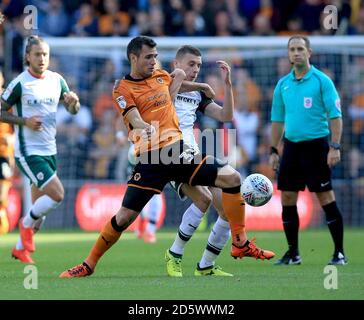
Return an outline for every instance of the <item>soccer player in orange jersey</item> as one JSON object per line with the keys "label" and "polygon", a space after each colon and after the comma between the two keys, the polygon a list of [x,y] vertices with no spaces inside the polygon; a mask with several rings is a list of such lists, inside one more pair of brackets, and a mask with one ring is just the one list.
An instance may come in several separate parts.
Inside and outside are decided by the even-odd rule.
{"label": "soccer player in orange jersey", "polygon": [[[117,242],[123,232],[136,218],[145,205],[155,193],[160,193],[170,180],[196,185],[215,186],[222,189],[222,201],[225,213],[229,220],[232,234],[232,246],[231,255],[236,258],[241,258],[245,256],[255,256],[257,250],[261,250],[248,240],[245,231],[245,216],[244,203],[240,191],[241,179],[239,173],[229,165],[225,165],[213,157],[202,155],[194,156],[193,150],[183,144],[182,136],[173,102],[174,97],[180,90],[185,91],[200,90],[210,94],[209,85],[184,81],[186,76],[185,71],[176,68],[171,75],[166,71],[155,68],[158,54],[156,44],[153,39],[143,36],[138,36],[130,41],[127,48],[127,56],[131,64],[131,73],[116,83],[113,92],[114,101],[116,107],[124,117],[124,121],[129,132],[129,137],[135,145],[136,153],[138,160],[131,177],[120,209],[104,227],[86,259],[80,264],[61,273],[60,278],[81,277],[92,275],[99,260],[108,249]],[[267,259],[273,258],[275,253],[268,251],[262,251]]]}

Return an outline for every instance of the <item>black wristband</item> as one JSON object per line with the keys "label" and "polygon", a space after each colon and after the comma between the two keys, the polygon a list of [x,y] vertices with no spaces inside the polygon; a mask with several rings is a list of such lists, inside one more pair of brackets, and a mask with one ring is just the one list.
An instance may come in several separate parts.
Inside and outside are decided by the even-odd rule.
{"label": "black wristband", "polygon": [[272,146],[271,146],[270,150],[270,154],[275,154],[279,155],[278,149]]}

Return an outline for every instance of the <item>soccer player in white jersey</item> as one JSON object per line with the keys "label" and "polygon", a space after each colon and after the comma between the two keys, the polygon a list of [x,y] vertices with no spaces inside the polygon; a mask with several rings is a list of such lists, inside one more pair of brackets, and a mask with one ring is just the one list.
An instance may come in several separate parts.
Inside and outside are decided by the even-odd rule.
{"label": "soccer player in white jersey", "polygon": [[[212,187],[194,186],[190,186],[186,184],[170,183],[182,200],[184,194],[189,197],[193,202],[189,208],[185,212],[174,242],[165,255],[167,263],[167,272],[169,276],[176,277],[183,277],[181,261],[184,252],[184,248],[186,244],[198,227],[205,213],[212,202],[217,211],[219,216],[209,236],[206,248],[194,272],[196,276],[210,275],[217,276],[232,276],[232,274],[225,272],[220,267],[215,265],[215,261],[230,237],[230,230],[229,223],[223,212],[222,206],[221,189]],[[196,154],[200,152],[199,148],[194,136],[193,129],[196,118],[196,112],[201,111],[206,115],[222,122],[231,121],[233,117],[233,110],[234,108],[230,66],[224,61],[217,61],[221,74],[224,85],[224,98],[223,107],[217,104],[211,99],[206,97],[203,92],[194,91],[181,93],[177,94],[174,102],[183,136],[184,143],[188,144],[194,149]],[[174,63],[174,68],[179,68],[184,70],[186,74],[186,80],[191,81],[195,81],[199,73],[202,62],[201,52],[193,46],[185,45],[178,49]]]}
{"label": "soccer player in white jersey", "polygon": [[[74,92],[70,91],[66,82],[60,74],[48,70],[50,47],[42,38],[35,36],[30,36],[27,41],[25,52],[25,63],[28,67],[11,82],[1,96],[1,112],[0,121],[14,124],[16,137],[15,150],[15,157],[16,163],[20,170],[30,179],[31,185],[32,207],[25,217],[19,221],[20,238],[12,251],[12,256],[24,263],[34,263],[30,255],[35,249],[33,238],[34,231],[38,229],[47,214],[60,205],[64,197],[64,188],[57,175],[56,168],[56,112],[60,100],[71,114],[76,114],[80,107],[79,98]],[[8,112],[12,107],[13,113]]]}

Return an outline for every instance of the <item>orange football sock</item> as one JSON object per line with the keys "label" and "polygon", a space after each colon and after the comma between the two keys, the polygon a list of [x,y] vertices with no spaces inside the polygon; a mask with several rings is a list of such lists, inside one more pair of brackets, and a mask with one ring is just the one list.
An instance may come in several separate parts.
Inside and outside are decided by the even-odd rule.
{"label": "orange football sock", "polygon": [[118,231],[112,226],[111,219],[103,228],[99,236],[85,261],[90,267],[92,269],[94,269],[99,260],[106,251],[112,247],[112,245],[116,243],[120,237],[122,233],[121,231]]}
{"label": "orange football sock", "polygon": [[224,211],[229,221],[231,231],[233,245],[234,244],[238,246],[242,246],[247,239],[245,228],[245,204],[240,192],[236,193],[227,193],[223,191],[222,194],[222,203]]}

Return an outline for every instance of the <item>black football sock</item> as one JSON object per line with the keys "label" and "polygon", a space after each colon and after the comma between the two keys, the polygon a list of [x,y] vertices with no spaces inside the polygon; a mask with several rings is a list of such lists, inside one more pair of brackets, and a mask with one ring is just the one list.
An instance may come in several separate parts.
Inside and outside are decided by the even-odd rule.
{"label": "black football sock", "polygon": [[326,205],[322,206],[323,210],[325,211],[327,224],[331,234],[335,247],[335,253],[340,252],[344,254],[343,245],[343,232],[344,234],[343,225],[343,221],[342,216],[337,206],[336,201],[334,201]]}
{"label": "black football sock", "polygon": [[299,221],[298,211],[297,210],[297,206],[295,205],[293,206],[283,206],[282,217],[283,226],[286,237],[288,244],[290,253],[294,255],[299,255],[298,246]]}

